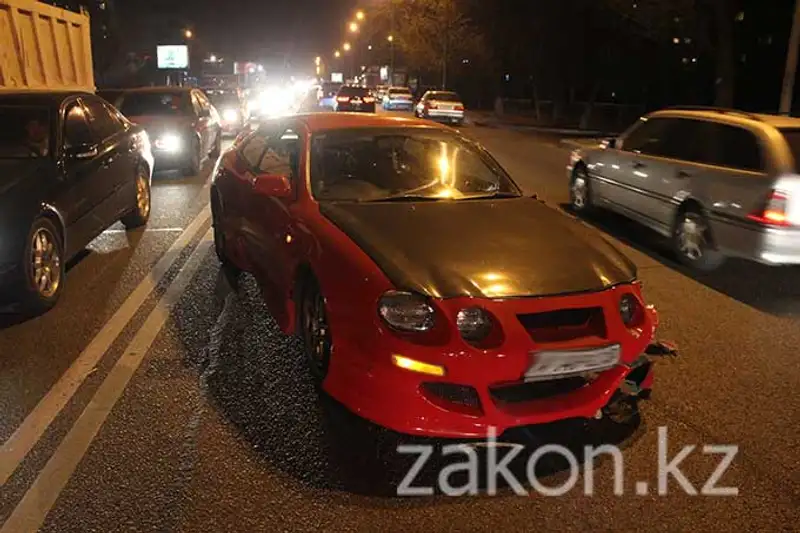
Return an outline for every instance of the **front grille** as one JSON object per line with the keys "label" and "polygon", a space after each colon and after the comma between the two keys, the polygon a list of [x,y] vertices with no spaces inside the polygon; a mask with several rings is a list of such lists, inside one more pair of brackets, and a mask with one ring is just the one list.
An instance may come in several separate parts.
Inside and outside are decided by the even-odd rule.
{"label": "front grille", "polygon": [[589,337],[606,338],[606,326],[602,307],[564,309],[553,311],[520,315],[517,317],[536,343],[543,343],[564,342]]}
{"label": "front grille", "polygon": [[470,413],[474,412],[479,413],[481,410],[481,403],[476,389],[470,386],[439,382],[426,382],[421,385],[422,391],[429,400],[445,409]]}
{"label": "front grille", "polygon": [[584,377],[576,377],[532,383],[521,383],[491,387],[489,391],[494,402],[501,404],[512,404],[555,397],[573,392],[585,386],[592,381]]}

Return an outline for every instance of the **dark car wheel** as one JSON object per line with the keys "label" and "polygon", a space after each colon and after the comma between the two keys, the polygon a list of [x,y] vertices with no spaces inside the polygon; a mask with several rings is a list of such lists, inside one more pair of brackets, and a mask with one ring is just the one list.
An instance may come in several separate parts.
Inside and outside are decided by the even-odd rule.
{"label": "dark car wheel", "polygon": [[212,221],[214,244],[214,249],[219,261],[228,274],[235,278],[241,271],[229,258],[227,250],[227,240],[224,232],[222,228],[221,216],[219,206],[219,202],[214,196],[212,199]]}
{"label": "dark car wheel", "polygon": [[135,205],[133,209],[120,220],[127,229],[132,229],[143,226],[148,222],[151,210],[151,192],[149,174],[144,168],[139,168],[137,172],[136,183],[136,192]]}
{"label": "dark car wheel", "polygon": [[201,162],[200,145],[199,141],[195,139],[192,142],[191,150],[189,155],[189,159],[186,164],[183,170],[184,175],[189,176],[196,176],[200,171]]}
{"label": "dark car wheel", "polygon": [[217,158],[221,154],[222,150],[222,139],[223,135],[221,129],[217,134],[214,145],[209,155],[213,158]]}
{"label": "dark car wheel", "polygon": [[692,268],[702,271],[712,271],[720,267],[725,262],[725,256],[716,248],[710,226],[706,218],[699,208],[689,207],[679,212],[673,231],[673,247],[682,263]]}
{"label": "dark car wheel", "polygon": [[330,330],[328,324],[324,298],[321,293],[319,286],[315,279],[311,277],[303,284],[300,308],[300,332],[303,343],[304,351],[308,360],[310,371],[317,384],[321,385],[327,374],[329,366],[332,344]]}
{"label": "dark car wheel", "polygon": [[28,310],[35,313],[42,313],[47,311],[55,305],[61,293],[65,274],[65,259],[61,234],[52,221],[46,218],[39,218],[34,222],[29,233],[23,260],[23,268],[25,279],[23,306]]}
{"label": "dark car wheel", "polygon": [[592,209],[591,196],[591,183],[586,169],[582,164],[575,167],[570,184],[570,207],[576,213],[584,213]]}

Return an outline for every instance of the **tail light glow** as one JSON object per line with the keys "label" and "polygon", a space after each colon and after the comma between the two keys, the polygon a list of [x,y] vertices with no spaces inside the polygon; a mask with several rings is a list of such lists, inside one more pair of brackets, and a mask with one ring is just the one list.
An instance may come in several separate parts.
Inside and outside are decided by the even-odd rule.
{"label": "tail light glow", "polygon": [[337,97],[336,101],[337,100],[339,102],[349,102],[350,100],[350,98],[348,97]]}
{"label": "tail light glow", "polygon": [[774,190],[770,192],[763,208],[755,212],[748,215],[748,219],[765,225],[782,226],[787,226],[791,225],[787,217],[786,208],[789,199],[789,195],[782,191]]}

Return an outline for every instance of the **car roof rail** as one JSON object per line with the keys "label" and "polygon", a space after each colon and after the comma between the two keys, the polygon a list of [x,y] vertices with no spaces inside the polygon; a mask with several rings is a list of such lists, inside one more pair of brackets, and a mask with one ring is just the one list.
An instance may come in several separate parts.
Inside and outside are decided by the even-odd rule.
{"label": "car roof rail", "polygon": [[665,109],[667,110],[678,111],[684,110],[687,111],[711,111],[726,114],[731,114],[743,116],[752,120],[763,121],[761,117],[756,114],[735,109],[713,106],[689,105],[685,105],[681,106],[673,106]]}

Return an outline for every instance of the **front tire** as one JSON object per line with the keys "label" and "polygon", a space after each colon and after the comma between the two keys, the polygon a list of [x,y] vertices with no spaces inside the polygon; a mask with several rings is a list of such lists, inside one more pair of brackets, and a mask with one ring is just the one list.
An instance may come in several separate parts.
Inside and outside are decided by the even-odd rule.
{"label": "front tire", "polygon": [[590,211],[592,207],[591,194],[591,183],[586,169],[583,165],[579,165],[574,169],[570,185],[570,206],[573,212],[578,213],[584,213]]}
{"label": "front tire", "polygon": [[321,386],[328,372],[332,346],[332,340],[327,318],[325,300],[322,294],[317,281],[310,275],[303,285],[302,290],[299,309],[300,315],[300,332],[311,375],[318,386]]}
{"label": "front tire", "polygon": [[691,206],[679,211],[673,231],[673,247],[680,261],[685,265],[700,271],[710,272],[720,267],[725,262],[725,256],[716,248],[708,220],[699,208]]}
{"label": "front tire", "polygon": [[32,226],[28,236],[23,259],[23,270],[25,278],[23,304],[27,310],[36,314],[44,313],[54,307],[58,300],[62,291],[65,274],[65,262],[63,244],[63,239],[59,230],[51,220],[43,217],[36,220]]}
{"label": "front tire", "polygon": [[136,184],[136,199],[134,208],[127,214],[123,216],[121,220],[126,229],[134,229],[146,225],[149,219],[151,208],[151,190],[149,173],[145,169],[141,168],[137,171]]}
{"label": "front tire", "polygon": [[191,152],[188,160],[183,170],[183,174],[188,177],[191,176],[196,176],[200,171],[201,162],[200,145],[199,141],[196,138],[192,143]]}

